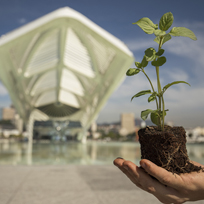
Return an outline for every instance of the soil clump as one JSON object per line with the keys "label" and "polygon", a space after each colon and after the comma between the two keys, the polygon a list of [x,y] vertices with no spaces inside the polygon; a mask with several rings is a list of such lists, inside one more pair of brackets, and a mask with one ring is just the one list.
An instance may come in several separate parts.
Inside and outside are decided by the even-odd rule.
{"label": "soil clump", "polygon": [[147,126],[146,128],[140,129],[138,133],[139,137],[139,141],[141,145],[141,159],[147,159],[151,161],[157,165],[173,173],[179,174],[184,173],[197,172],[203,170],[201,166],[197,166],[190,162],[187,152],[186,145],[186,133],[184,127],[175,127],[165,126],[164,131],[160,131],[157,126]]}

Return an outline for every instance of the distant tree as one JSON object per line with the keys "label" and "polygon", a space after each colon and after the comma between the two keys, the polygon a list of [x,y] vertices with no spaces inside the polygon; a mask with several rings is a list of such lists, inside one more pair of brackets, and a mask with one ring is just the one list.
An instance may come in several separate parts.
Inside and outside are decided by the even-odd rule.
{"label": "distant tree", "polygon": [[12,125],[12,121],[10,120],[0,120],[0,125]]}

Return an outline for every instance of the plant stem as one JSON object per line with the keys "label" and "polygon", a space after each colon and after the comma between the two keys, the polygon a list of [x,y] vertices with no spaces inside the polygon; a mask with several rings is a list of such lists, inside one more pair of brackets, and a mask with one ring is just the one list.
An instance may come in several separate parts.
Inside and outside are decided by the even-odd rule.
{"label": "plant stem", "polygon": [[[151,86],[153,92],[155,92],[153,85],[147,74],[145,72],[143,68],[142,71],[144,73],[148,80]],[[157,110],[159,108],[157,98],[156,97],[156,102]]]}
{"label": "plant stem", "polygon": [[[163,131],[164,129],[164,116],[165,118],[164,113],[164,101],[162,92],[160,80],[159,75],[159,66],[156,66],[156,67],[157,83],[159,99],[159,109],[158,107],[159,111],[159,129]],[[158,51],[161,49],[163,40],[163,36],[161,36],[160,39]],[[163,113],[162,115],[162,119],[161,116],[161,112]]]}
{"label": "plant stem", "polygon": [[165,36],[161,36],[160,39],[159,46],[158,50],[160,50],[162,46],[163,38]]}
{"label": "plant stem", "polygon": [[165,111],[165,105],[163,95],[162,93],[162,107],[163,105],[162,109],[163,107],[162,120],[162,129],[164,132],[164,125]]}
{"label": "plant stem", "polygon": [[159,99],[159,108],[158,106],[159,114],[159,127],[160,131],[162,127],[162,121],[160,115],[161,117],[161,109],[162,111],[161,106],[161,91],[162,93],[161,87],[159,75],[159,68],[160,67],[156,66],[156,70],[157,80],[158,93],[159,97],[158,95]]}

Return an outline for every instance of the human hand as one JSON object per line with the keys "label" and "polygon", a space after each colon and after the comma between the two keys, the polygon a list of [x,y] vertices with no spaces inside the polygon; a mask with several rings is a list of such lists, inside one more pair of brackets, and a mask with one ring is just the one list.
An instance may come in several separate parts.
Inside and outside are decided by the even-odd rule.
{"label": "human hand", "polygon": [[[150,161],[144,159],[140,161],[141,168],[129,161],[125,160],[121,158],[114,159],[114,164],[137,186],[142,189],[154,195],[159,201],[163,203],[168,204],[174,203],[175,204],[180,204],[189,201],[204,200],[204,172],[201,171],[199,172],[186,173],[178,175],[177,174],[173,174],[160,167],[159,167]],[[193,163],[204,168],[204,166],[195,162],[191,162]],[[156,179],[152,178],[151,176],[155,177]]]}

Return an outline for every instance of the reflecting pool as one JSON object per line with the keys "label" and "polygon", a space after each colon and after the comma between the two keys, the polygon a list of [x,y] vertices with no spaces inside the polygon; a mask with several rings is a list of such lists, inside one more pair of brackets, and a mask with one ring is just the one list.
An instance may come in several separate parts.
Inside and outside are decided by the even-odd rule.
{"label": "reflecting pool", "polygon": [[[140,147],[139,143],[132,142],[105,142],[89,141],[85,144],[74,142],[55,143],[53,142],[45,143],[41,142],[33,144],[32,154],[29,153],[28,143],[19,143],[11,142],[7,141],[0,142],[0,165],[64,165],[71,164],[80,165],[78,164],[87,165],[92,165],[111,164],[115,158],[119,156],[138,164],[140,160]],[[204,164],[204,144],[187,144],[187,148],[190,159]]]}

